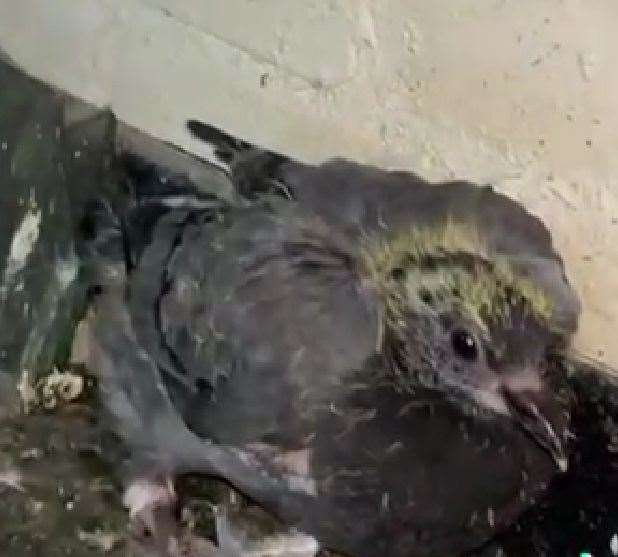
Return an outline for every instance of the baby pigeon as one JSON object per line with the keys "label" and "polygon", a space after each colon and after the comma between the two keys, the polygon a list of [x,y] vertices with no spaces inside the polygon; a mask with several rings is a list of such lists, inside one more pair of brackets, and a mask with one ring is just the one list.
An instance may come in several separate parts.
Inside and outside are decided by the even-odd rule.
{"label": "baby pigeon", "polygon": [[[195,122],[190,126],[216,148],[224,171],[136,132],[128,132],[108,111],[101,112],[29,78],[0,61],[2,224],[3,281],[0,300],[3,323],[0,346],[4,456],[50,447],[20,482],[5,482],[12,492],[2,510],[3,541],[13,555],[22,548],[83,553],[98,536],[83,529],[100,512],[106,525],[125,518],[113,493],[98,491],[99,456],[127,478],[124,504],[155,534],[137,555],[211,555],[208,529],[179,528],[173,512],[181,500],[183,522],[196,520],[214,499],[213,482],[175,475],[188,471],[212,474],[230,482],[254,499],[216,508],[217,555],[313,555],[316,540],[290,533],[285,524],[266,530],[260,505],[319,537],[321,544],[354,555],[618,555],[618,385],[615,372],[567,353],[535,357],[532,346],[566,344],[578,311],[541,225],[510,201],[468,184],[429,186],[417,177],[338,162],[315,168],[255,148]],[[48,370],[88,360],[99,379],[100,401],[84,398],[59,416],[53,411],[5,418],[16,406],[16,370],[25,409],[32,378],[41,386],[59,378]],[[513,334],[506,344],[519,359],[508,360],[499,347],[500,331],[513,330],[513,317],[492,322],[484,286],[517,263],[517,290],[528,300],[525,323],[541,321],[543,331],[557,331],[555,342],[537,334],[519,350]],[[471,315],[472,345],[466,336],[448,337],[448,321],[432,321],[432,314],[449,314],[449,306],[462,306],[454,313]],[[496,270],[466,266],[462,256],[437,257],[456,248],[492,262],[508,260]],[[447,290],[448,280],[464,285],[466,273],[483,278],[482,289]],[[298,394],[304,373],[315,375],[320,393]],[[33,496],[47,510],[24,526],[14,521],[32,512]],[[539,389],[528,386],[529,370],[546,368]],[[522,276],[555,301],[548,324],[548,308]],[[75,320],[84,315],[84,285],[92,302],[71,344]],[[143,154],[116,159],[113,139],[121,136],[120,152]],[[254,321],[236,326],[231,317],[244,311]],[[287,296],[298,312],[277,315]],[[453,378],[455,367],[470,371],[469,380]],[[299,245],[315,221],[318,235]],[[488,371],[505,370],[493,385]],[[227,273],[234,282],[224,297]],[[267,354],[280,349],[280,361]]]}
{"label": "baby pigeon", "polygon": [[214,147],[218,165],[204,163],[204,172],[195,180],[125,150],[121,157],[126,197],[122,202],[95,201],[86,209],[81,252],[89,265],[92,299],[90,367],[98,372],[103,403],[132,452],[130,475],[172,476],[193,471],[222,478],[284,522],[316,537],[324,548],[357,557],[448,556],[476,548],[513,523],[568,466],[567,442],[570,402],[564,394],[563,378],[549,362],[566,347],[576,328],[579,305],[545,226],[517,203],[489,188],[458,181],[432,185],[411,172],[387,171],[339,159],[312,166],[248,145],[200,122],[189,121],[189,131]]}

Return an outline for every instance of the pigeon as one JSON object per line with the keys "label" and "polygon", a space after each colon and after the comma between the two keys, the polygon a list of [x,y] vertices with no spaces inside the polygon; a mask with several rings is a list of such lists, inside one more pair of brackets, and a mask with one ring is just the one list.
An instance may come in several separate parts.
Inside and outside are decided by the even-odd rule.
{"label": "pigeon", "polygon": [[337,159],[313,166],[261,149],[198,121],[188,121],[189,131],[212,147],[215,158],[196,179],[122,146],[118,149],[123,200],[94,199],[84,210],[80,254],[90,278],[89,368],[97,371],[103,407],[133,454],[125,477],[169,478],[192,472],[221,478],[286,524],[315,537],[323,548],[355,557],[452,555],[478,548],[513,524],[569,466],[570,401],[564,375],[551,365],[552,358],[566,349],[577,326],[579,303],[545,225],[519,204],[492,189],[461,181],[431,184],[411,172],[385,170]]}
{"label": "pigeon", "polygon": [[602,363],[572,351],[553,363],[568,377],[570,405],[569,446],[569,467],[566,472],[557,476],[542,496],[513,525],[497,535],[480,550],[469,554],[474,556],[517,555],[545,555],[550,557],[592,555],[618,555],[618,534],[617,530],[618,502],[614,496],[618,488],[618,372]]}
{"label": "pigeon", "polygon": [[[149,528],[155,541],[134,554],[153,556],[257,554],[312,555],[316,547],[309,536],[292,536],[285,525],[312,533],[322,546],[350,555],[528,555],[618,555],[618,372],[580,355],[568,346],[579,308],[544,226],[517,204],[488,189],[464,183],[430,184],[409,173],[386,171],[342,161],[310,166],[256,147],[196,121],[189,126],[213,148],[215,158],[203,161],[126,127],[108,111],[100,111],[32,79],[0,60],[0,175],[3,191],[0,364],[3,454],[38,459],[22,482],[9,482],[1,536],[14,552],[33,547],[48,552],[84,551],[101,537],[86,529],[93,516]],[[203,473],[230,483],[252,500],[251,507],[216,508],[216,551],[207,540],[176,529],[182,498],[192,504],[213,482],[199,483]],[[34,385],[59,378],[50,369],[81,371],[70,362],[87,364],[94,392],[66,410],[20,415],[16,403],[27,403]],[[516,280],[514,313],[494,312],[486,297],[509,275]],[[125,484],[126,517],[114,492],[92,491],[103,461]],[[259,506],[279,517],[284,535],[277,540],[265,532]],[[15,518],[32,511],[33,496],[47,510],[14,534]],[[452,302],[473,318],[455,329],[447,317]],[[530,336],[517,334],[517,318]],[[258,515],[258,527],[244,526]],[[466,275],[479,278],[472,289]],[[6,477],[19,478],[12,465]]]}

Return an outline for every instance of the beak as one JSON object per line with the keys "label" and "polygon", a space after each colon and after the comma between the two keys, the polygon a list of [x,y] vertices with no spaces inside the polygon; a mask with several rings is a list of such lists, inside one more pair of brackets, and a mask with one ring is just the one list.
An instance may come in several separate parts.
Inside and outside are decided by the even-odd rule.
{"label": "beak", "polygon": [[512,415],[515,420],[542,448],[548,452],[561,472],[565,472],[568,467],[568,458],[563,440],[557,433],[551,422],[543,415],[534,401],[523,392],[514,392],[506,387],[503,391],[503,396]]}

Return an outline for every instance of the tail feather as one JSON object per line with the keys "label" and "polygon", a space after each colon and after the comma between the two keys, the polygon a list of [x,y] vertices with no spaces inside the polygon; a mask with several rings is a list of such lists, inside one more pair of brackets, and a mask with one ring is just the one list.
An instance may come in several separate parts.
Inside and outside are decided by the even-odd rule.
{"label": "tail feather", "polygon": [[290,162],[289,158],[271,151],[262,149],[240,139],[235,138],[215,127],[196,120],[188,120],[186,125],[191,134],[198,139],[212,145],[215,155],[230,168],[231,178],[237,192],[246,198],[253,199],[263,194],[272,194],[289,198],[293,197],[293,192],[283,182],[280,177],[280,167],[285,163]]}
{"label": "tail feather", "polygon": [[254,145],[232,136],[215,127],[193,119],[189,119],[186,124],[187,128],[194,137],[213,146],[215,150],[215,154],[222,162],[231,163],[234,159],[236,154],[243,151],[258,150]]}

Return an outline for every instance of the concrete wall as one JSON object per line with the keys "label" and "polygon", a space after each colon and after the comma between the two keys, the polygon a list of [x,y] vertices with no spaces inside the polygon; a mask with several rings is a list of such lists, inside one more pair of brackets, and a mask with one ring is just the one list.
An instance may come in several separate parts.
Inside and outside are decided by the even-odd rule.
{"label": "concrete wall", "polygon": [[198,153],[204,148],[187,136],[182,126],[186,117],[197,117],[261,144],[313,162],[336,154],[388,166],[412,169],[432,179],[458,177],[491,183],[524,203],[547,222],[567,263],[568,271],[584,301],[584,314],[577,346],[618,366],[618,158],[613,152],[618,144],[618,35],[613,31],[618,18],[618,2],[612,0],[289,0],[0,0],[0,45],[30,72],[100,105],[111,105],[122,120]]}

